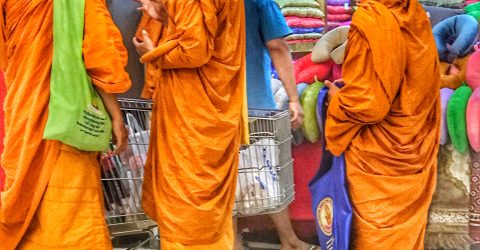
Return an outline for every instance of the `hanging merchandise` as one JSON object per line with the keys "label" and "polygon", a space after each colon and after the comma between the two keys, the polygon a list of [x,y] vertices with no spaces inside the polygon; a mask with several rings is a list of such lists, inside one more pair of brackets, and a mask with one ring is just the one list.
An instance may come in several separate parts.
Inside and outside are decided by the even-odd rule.
{"label": "hanging merchandise", "polygon": [[321,88],[324,86],[322,82],[317,81],[310,85],[303,93],[301,99],[301,104],[303,108],[304,112],[304,120],[301,128],[303,133],[308,142],[314,143],[318,141],[319,137],[319,126],[318,126],[316,113],[318,96]]}
{"label": "hanging merchandise", "polygon": [[[352,207],[349,198],[346,177],[346,163],[343,155],[337,157],[332,155],[326,148],[326,144],[324,135],[324,131],[321,131],[323,148],[321,163],[317,173],[308,185],[312,196],[312,208],[315,219],[318,237],[321,249],[349,249],[350,237],[352,218]],[[318,95],[320,105],[321,129],[325,127],[327,104],[328,88],[323,88]]]}
{"label": "hanging merchandise", "polygon": [[51,74],[50,89],[49,114],[43,138],[50,140],[57,140],[83,151],[107,151],[110,142],[112,127],[110,118],[99,95],[94,88],[88,75],[84,64],[82,51],[84,31],[84,0],[74,1],[54,1],[53,34],[53,57]]}
{"label": "hanging merchandise", "polygon": [[480,88],[477,88],[473,93],[470,98],[468,104],[466,112],[467,132],[468,137],[469,141],[471,147],[475,152],[480,153]]}
{"label": "hanging merchandise", "polygon": [[343,64],[345,50],[347,42],[348,34],[349,30],[349,26],[342,26],[344,27],[339,27],[328,32],[316,43],[312,51],[312,55],[311,60],[316,63],[320,63],[325,62],[331,59],[337,64]]}
{"label": "hanging merchandise", "polygon": [[455,58],[467,56],[473,49],[474,44],[478,41],[478,23],[476,19],[468,15],[458,15],[446,19],[434,26],[433,32],[440,60],[446,62],[452,62]]}
{"label": "hanging merchandise", "polygon": [[469,146],[468,142],[466,122],[466,115],[467,105],[471,95],[472,91],[468,86],[464,85],[457,89],[453,94],[448,103],[447,110],[447,120],[448,130],[452,143],[454,147],[458,152],[463,153],[467,152]]}
{"label": "hanging merchandise", "polygon": [[443,88],[440,90],[441,108],[441,120],[440,139],[440,143],[441,145],[445,145],[448,141],[448,129],[446,115],[448,103],[450,99],[454,92],[454,90],[447,88]]}

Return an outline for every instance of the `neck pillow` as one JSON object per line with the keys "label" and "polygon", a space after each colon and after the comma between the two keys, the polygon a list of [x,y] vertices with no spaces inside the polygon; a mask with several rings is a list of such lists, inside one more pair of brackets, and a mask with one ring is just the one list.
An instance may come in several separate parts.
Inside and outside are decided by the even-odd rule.
{"label": "neck pillow", "polygon": [[310,53],[302,57],[294,62],[294,70],[295,74],[296,74],[309,67],[313,65],[314,63],[311,59],[312,54]]}
{"label": "neck pillow", "polygon": [[440,143],[441,145],[445,145],[448,141],[448,131],[446,113],[447,109],[447,105],[450,99],[454,92],[454,90],[448,88],[444,88],[440,90],[441,108],[441,124]]}
{"label": "neck pillow", "polygon": [[[331,58],[331,54],[333,50],[342,45],[347,41],[349,29],[349,26],[342,26],[344,27],[339,27],[332,30],[328,32],[322,37],[320,39],[315,45],[312,51],[311,61],[318,63],[327,61]],[[344,48],[337,53],[342,55],[341,51],[345,49]],[[343,54],[341,57],[343,63]],[[340,58],[336,57],[337,61]],[[340,55],[335,54],[338,56]]]}
{"label": "neck pillow", "polygon": [[475,51],[470,57],[467,64],[466,69],[466,80],[468,85],[474,90],[480,87],[480,53],[479,48],[476,44],[475,49]]}
{"label": "neck pillow", "polygon": [[461,153],[465,153],[468,149],[469,144],[468,140],[466,124],[466,113],[467,107],[472,91],[469,87],[464,85],[460,87],[454,92],[449,101],[447,105],[447,120],[448,132],[451,138],[452,144],[457,151]]}
{"label": "neck pillow", "polygon": [[477,88],[473,93],[469,100],[466,113],[467,127],[467,133],[470,144],[472,148],[475,152],[480,153],[480,88]]}
{"label": "neck pillow", "polygon": [[451,62],[458,57],[464,57],[472,51],[473,47],[477,40],[478,34],[478,23],[476,19],[468,15],[458,15],[449,18],[441,22],[434,26],[433,31],[438,53],[441,61],[447,62]]}
{"label": "neck pillow", "polygon": [[441,79],[440,88],[447,88],[456,89],[462,85],[466,80],[467,63],[469,62],[469,56],[465,56],[467,57],[459,58],[455,59],[452,64],[447,63],[443,62],[440,63],[441,73]]}
{"label": "neck pillow", "polygon": [[316,112],[318,94],[319,94],[320,90],[323,86],[323,83],[317,81],[310,85],[303,93],[301,97],[301,104],[304,111],[304,120],[301,128],[303,133],[308,142],[314,143],[318,141],[319,137],[319,129],[317,121]]}

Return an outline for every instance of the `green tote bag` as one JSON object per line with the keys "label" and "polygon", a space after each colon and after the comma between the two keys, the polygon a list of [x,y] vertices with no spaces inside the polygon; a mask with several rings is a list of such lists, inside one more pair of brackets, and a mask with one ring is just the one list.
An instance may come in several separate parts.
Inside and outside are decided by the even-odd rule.
{"label": "green tote bag", "polygon": [[57,140],[83,151],[107,151],[112,133],[112,124],[101,98],[92,85],[91,79],[87,73],[82,54],[82,50],[84,31],[85,0],[54,0],[53,35],[53,59],[51,73],[51,80],[48,118],[43,138],[49,140]]}

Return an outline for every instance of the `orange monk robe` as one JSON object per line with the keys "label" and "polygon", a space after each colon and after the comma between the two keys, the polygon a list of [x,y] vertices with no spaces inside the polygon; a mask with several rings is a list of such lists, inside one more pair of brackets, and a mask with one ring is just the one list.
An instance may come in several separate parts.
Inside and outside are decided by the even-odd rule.
{"label": "orange monk robe", "polygon": [[326,127],[327,147],[335,155],[345,154],[350,196],[354,207],[354,249],[423,249],[424,236],[427,220],[427,214],[436,183],[436,168],[439,139],[440,110],[439,97],[440,69],[434,40],[427,17],[420,4],[413,0],[374,0],[361,4],[354,15],[348,39],[349,40],[343,71],[343,79],[346,85],[334,96],[329,105]]}
{"label": "orange monk robe", "polygon": [[243,1],[237,0],[167,1],[167,7],[170,18],[169,26],[161,27],[160,38],[152,37],[159,44],[156,49],[143,56],[141,60],[157,71],[153,98],[155,103],[153,112],[149,154],[145,171],[143,194],[143,205],[147,214],[159,223],[162,249],[231,249],[233,245],[232,228],[231,221],[238,167],[238,153],[241,140],[245,134],[246,111],[245,92],[245,26]]}
{"label": "orange monk robe", "polygon": [[[111,245],[103,216],[103,201],[100,183],[100,170],[95,153],[80,152],[57,141],[48,141],[42,139],[48,113],[50,73],[52,62],[53,0],[38,1],[22,0],[0,0],[0,66],[5,73],[7,92],[5,103],[5,146],[2,158],[2,166],[6,174],[6,182],[5,191],[1,193],[0,222],[0,250],[23,249],[111,249]],[[85,10],[85,32],[83,52],[86,67],[96,87],[110,93],[118,93],[126,91],[130,85],[129,77],[124,70],[127,54],[122,44],[120,33],[113,24],[103,0],[87,0]]]}

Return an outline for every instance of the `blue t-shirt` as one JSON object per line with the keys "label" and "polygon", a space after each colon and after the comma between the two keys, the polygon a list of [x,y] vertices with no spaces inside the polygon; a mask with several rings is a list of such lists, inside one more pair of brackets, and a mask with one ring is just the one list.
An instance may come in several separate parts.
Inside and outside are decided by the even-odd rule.
{"label": "blue t-shirt", "polygon": [[292,33],[285,20],[277,4],[272,0],[245,0],[246,26],[247,87],[248,107],[251,109],[275,109],[275,104],[273,94],[271,88],[271,62],[268,49],[266,45],[267,42],[275,39],[282,38]]}

